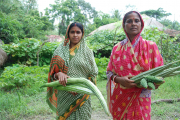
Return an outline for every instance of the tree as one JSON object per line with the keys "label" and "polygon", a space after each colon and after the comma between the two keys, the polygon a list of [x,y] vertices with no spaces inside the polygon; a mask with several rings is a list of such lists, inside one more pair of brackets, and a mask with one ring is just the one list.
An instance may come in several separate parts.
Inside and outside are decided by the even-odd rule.
{"label": "tree", "polygon": [[159,8],[156,10],[148,10],[140,12],[141,14],[145,14],[151,17],[153,17],[157,20],[160,20],[164,17],[166,17],[172,14],[170,13],[165,13],[167,12],[162,9],[164,8]]}
{"label": "tree", "polygon": [[[44,16],[41,14],[39,12],[36,8],[36,0],[25,0],[21,2],[20,0],[0,0],[0,39],[4,41],[5,44],[9,44],[11,42],[17,42],[21,39],[25,39],[23,38],[28,37],[32,38],[32,37],[40,39],[44,39],[45,37],[46,32],[44,31],[52,30],[54,26],[53,25],[53,24],[48,16]],[[28,13],[27,15],[27,11],[28,9]]]}
{"label": "tree", "polygon": [[174,21],[172,22],[171,20],[165,19],[160,21],[164,26],[165,26],[169,28],[169,29],[180,30],[180,23],[178,21]]}
{"label": "tree", "polygon": [[113,10],[111,18],[119,20],[123,19],[121,17],[121,14],[119,10]]}
{"label": "tree", "polygon": [[77,0],[79,1],[73,0],[55,0],[55,4],[52,4],[50,5],[51,9],[49,9],[49,12],[54,19],[57,18],[59,19],[59,34],[65,34],[67,26],[68,24],[69,26],[70,22],[75,21],[80,22],[86,26],[86,25],[89,21],[91,19],[95,16],[96,16],[97,13],[94,8],[92,8],[90,4],[85,2],[84,0]]}
{"label": "tree", "polygon": [[24,10],[23,4],[18,0],[0,0],[0,11],[7,14],[13,14],[22,13]]}
{"label": "tree", "polygon": [[38,7],[37,2],[36,0],[23,0],[24,6],[26,10],[27,15],[29,11],[30,10],[37,10]]}
{"label": "tree", "polygon": [[0,10],[0,38],[3,42],[4,41],[5,44],[9,44],[7,43],[18,41],[19,38],[23,38],[24,37],[24,33],[22,29],[23,27],[18,20],[12,18],[14,17],[7,15],[4,13],[3,14]]}
{"label": "tree", "polygon": [[99,13],[98,17],[94,18],[94,24],[96,24],[96,28],[101,27],[99,26],[105,25],[111,23],[113,23],[119,21],[119,19],[115,18],[113,18],[109,15],[111,14],[102,13],[104,12],[99,12]]}
{"label": "tree", "polygon": [[135,5],[132,5],[128,4],[127,6],[126,4],[126,11],[133,11],[137,9]]}

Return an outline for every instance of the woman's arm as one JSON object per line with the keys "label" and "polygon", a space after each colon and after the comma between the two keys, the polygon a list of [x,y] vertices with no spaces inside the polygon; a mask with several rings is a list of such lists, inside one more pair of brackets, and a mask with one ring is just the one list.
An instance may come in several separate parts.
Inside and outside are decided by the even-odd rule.
{"label": "woman's arm", "polygon": [[132,77],[134,76],[132,76],[128,75],[130,76],[121,77],[115,74],[114,75],[112,71],[107,71],[106,73],[108,81],[109,80],[111,80],[115,82],[115,83],[119,83],[123,86],[127,88],[129,88],[136,87],[136,83],[134,83],[134,81],[129,79]]}
{"label": "woman's arm", "polygon": [[121,77],[117,75],[112,75],[111,79],[112,77],[112,81],[113,79],[115,83],[119,83],[123,86],[127,88],[132,88],[137,86],[135,82],[134,84],[134,80],[130,80],[130,78],[134,77],[131,75],[126,76],[122,77]]}

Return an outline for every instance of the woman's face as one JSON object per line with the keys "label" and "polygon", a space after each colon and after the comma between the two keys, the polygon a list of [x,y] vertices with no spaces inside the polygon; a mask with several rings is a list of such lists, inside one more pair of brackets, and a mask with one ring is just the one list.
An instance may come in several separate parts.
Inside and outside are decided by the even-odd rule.
{"label": "woman's face", "polygon": [[141,26],[141,20],[138,14],[134,12],[128,15],[126,20],[125,23],[124,25],[123,23],[123,26],[129,37],[135,36],[134,37],[140,32],[142,27]]}
{"label": "woman's face", "polygon": [[71,44],[77,45],[75,44],[79,43],[82,38],[82,32],[80,28],[76,26],[74,26],[70,29],[69,33],[69,37]]}

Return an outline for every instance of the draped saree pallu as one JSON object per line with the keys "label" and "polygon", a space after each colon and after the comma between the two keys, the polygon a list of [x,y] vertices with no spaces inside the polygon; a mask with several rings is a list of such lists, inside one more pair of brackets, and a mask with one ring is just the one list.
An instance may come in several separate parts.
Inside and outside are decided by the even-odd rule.
{"label": "draped saree pallu", "polygon": [[[121,77],[129,75],[137,75],[142,72],[146,71],[159,66],[163,65],[163,61],[162,57],[159,52],[157,45],[154,42],[145,40],[141,37],[139,33],[135,39],[131,42],[128,38],[128,37],[114,46],[110,57],[110,61],[107,68],[107,72],[109,71]],[[146,89],[134,87],[134,88],[127,89],[127,88],[118,83],[113,82],[110,77],[107,83],[107,103],[114,120],[150,120],[151,118],[150,111],[151,113],[151,91]]]}
{"label": "draped saree pallu", "polygon": [[[97,68],[92,51],[86,46],[84,40],[82,39],[77,45],[70,49],[69,48],[69,40],[70,39],[66,38],[64,42],[56,49],[51,60],[50,67],[50,69],[48,77],[48,82],[52,82],[53,80],[53,75],[58,72],[62,72],[66,74],[71,77],[75,77],[77,78],[82,77],[90,79],[91,81],[95,83],[95,77],[97,74]],[[87,120],[91,118],[91,100],[89,95],[83,94],[78,94],[74,96],[70,93],[66,91],[63,91],[57,90],[51,87],[47,87],[47,102],[49,106],[52,110],[56,112],[57,116],[57,119],[61,120],[65,120],[74,119],[78,120],[82,119]],[[66,37],[67,37],[67,33],[66,32]]]}

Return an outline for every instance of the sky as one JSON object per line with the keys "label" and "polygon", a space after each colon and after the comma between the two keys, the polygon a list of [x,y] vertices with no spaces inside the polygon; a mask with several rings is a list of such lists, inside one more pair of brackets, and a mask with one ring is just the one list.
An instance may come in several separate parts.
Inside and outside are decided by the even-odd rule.
{"label": "sky", "polygon": [[[139,12],[152,9],[155,10],[156,10],[161,7],[165,12],[173,14],[166,18],[172,21],[176,20],[176,21],[180,22],[180,0],[84,0],[87,2],[91,4],[91,6],[95,8],[97,12],[98,11],[103,11],[101,12],[106,13],[111,14],[111,13],[113,9],[116,9],[123,12],[120,13],[124,14],[133,9],[126,9],[126,6],[129,5],[134,6],[134,10],[138,11]],[[38,5],[39,9],[39,11],[44,12],[44,9],[47,7],[49,7],[49,4],[54,4],[54,0],[37,0]]]}

